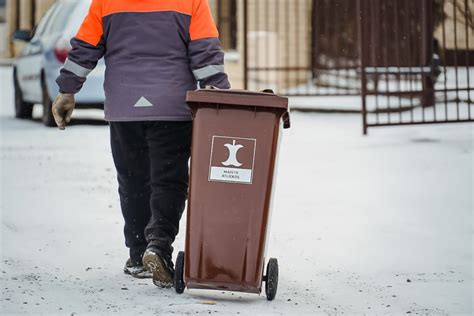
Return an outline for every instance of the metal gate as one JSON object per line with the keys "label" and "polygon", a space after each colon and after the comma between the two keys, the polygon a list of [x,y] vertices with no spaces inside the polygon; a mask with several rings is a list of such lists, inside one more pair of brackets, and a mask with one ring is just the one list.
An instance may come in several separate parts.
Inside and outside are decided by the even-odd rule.
{"label": "metal gate", "polygon": [[243,18],[244,44],[244,84],[246,89],[257,90],[269,88],[288,96],[328,96],[351,95],[357,96],[361,94],[359,74],[357,70],[360,66],[357,25],[356,2],[352,0],[243,0]]}
{"label": "metal gate", "polygon": [[400,125],[462,122],[474,122],[473,92],[474,86],[474,63],[473,57],[474,39],[474,28],[473,17],[474,3],[467,0],[436,1],[432,0],[386,0],[382,1],[372,0],[357,0],[360,19],[359,30],[360,42],[363,129],[365,135],[369,127]]}
{"label": "metal gate", "polygon": [[365,135],[370,127],[396,125],[460,122],[474,122],[473,98],[474,82],[474,1],[468,0],[243,0],[243,28],[244,82],[245,88],[256,90],[271,88],[280,93],[289,96],[360,96],[362,105],[363,129]]}

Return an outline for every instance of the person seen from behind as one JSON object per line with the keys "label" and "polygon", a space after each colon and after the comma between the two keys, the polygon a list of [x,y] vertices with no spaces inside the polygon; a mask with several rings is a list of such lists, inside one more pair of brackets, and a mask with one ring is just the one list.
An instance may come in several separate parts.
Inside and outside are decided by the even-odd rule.
{"label": "person seen from behind", "polygon": [[77,34],[71,41],[72,48],[57,80],[59,92],[52,109],[55,120],[60,129],[64,129],[69,122],[75,106],[74,95],[79,92],[87,77],[103,56],[106,66],[104,84],[105,96],[104,113],[110,127],[110,139],[113,158],[117,173],[119,197],[124,221],[125,244],[130,254],[124,268],[125,273],[138,278],[152,277],[154,284],[160,287],[172,287],[174,270],[172,259],[173,243],[179,229],[179,222],[184,210],[188,189],[188,167],[192,130],[192,118],[190,110],[185,102],[186,91],[210,85],[223,89],[231,88],[223,64],[224,55],[207,0],[92,0],[90,8]]}

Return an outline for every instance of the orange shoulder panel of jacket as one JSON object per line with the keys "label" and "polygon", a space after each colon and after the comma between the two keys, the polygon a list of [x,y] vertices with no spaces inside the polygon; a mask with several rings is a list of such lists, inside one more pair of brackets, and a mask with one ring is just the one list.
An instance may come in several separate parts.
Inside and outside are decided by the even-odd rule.
{"label": "orange shoulder panel of jacket", "polygon": [[76,38],[95,46],[99,43],[103,33],[102,22],[101,4],[100,1],[102,0],[93,0],[90,7],[89,11],[80,28],[77,34],[76,33]]}
{"label": "orange shoulder panel of jacket", "polygon": [[212,15],[208,2],[208,0],[193,0],[193,13],[191,19],[190,31],[190,36],[191,40],[196,40],[200,39],[205,38],[219,37],[219,33],[214,21]]}
{"label": "orange shoulder panel of jacket", "polygon": [[115,13],[132,12],[146,12],[169,11],[173,11],[184,14],[188,15],[192,15],[192,0],[122,0],[103,0],[102,13],[102,17],[110,15]]}

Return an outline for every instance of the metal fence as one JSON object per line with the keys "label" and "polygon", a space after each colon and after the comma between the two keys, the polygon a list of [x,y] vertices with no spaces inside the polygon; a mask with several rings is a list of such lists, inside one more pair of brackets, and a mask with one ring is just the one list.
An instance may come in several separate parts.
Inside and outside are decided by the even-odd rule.
{"label": "metal fence", "polygon": [[245,88],[256,90],[270,88],[288,96],[361,96],[364,134],[371,127],[379,126],[474,121],[472,114],[474,81],[474,23],[473,19],[474,1],[469,0],[243,0],[243,30],[244,80]]}
{"label": "metal fence", "polygon": [[358,0],[361,66],[362,107],[364,135],[369,127],[399,125],[460,122],[474,122],[473,96],[474,80],[474,62],[473,58],[474,40],[473,36],[474,32],[473,15],[474,3],[467,0],[444,1],[424,0],[413,1],[409,0]]}
{"label": "metal fence", "polygon": [[319,96],[360,95],[361,91],[359,70],[360,66],[357,4],[356,0],[243,0],[244,23],[244,72],[246,88],[260,90],[268,87],[288,96]]}

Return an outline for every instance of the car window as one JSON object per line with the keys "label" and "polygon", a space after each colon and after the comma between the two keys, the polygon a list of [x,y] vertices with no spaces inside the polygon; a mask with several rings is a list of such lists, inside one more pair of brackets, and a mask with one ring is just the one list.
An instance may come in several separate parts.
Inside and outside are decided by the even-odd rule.
{"label": "car window", "polygon": [[67,24],[74,14],[74,10],[77,3],[76,1],[62,1],[53,16],[51,16],[51,23],[46,27],[45,32],[46,35],[53,34],[64,31]]}
{"label": "car window", "polygon": [[33,39],[36,39],[40,37],[44,34],[45,29],[51,21],[50,18],[54,13],[58,7],[58,3],[55,3],[46,13],[40,20],[39,22],[33,30]]}
{"label": "car window", "polygon": [[66,29],[65,34],[67,38],[71,38],[76,35],[83,21],[87,14],[90,7],[91,1],[92,0],[86,0],[84,1],[78,1],[77,5],[75,8],[74,12],[70,16],[67,25]]}
{"label": "car window", "polygon": [[45,28],[43,35],[46,36],[52,33],[54,31],[53,30],[57,28],[58,21],[64,11],[64,4],[63,2],[59,2],[57,3],[57,7],[56,9],[50,17],[50,21],[49,22]]}

